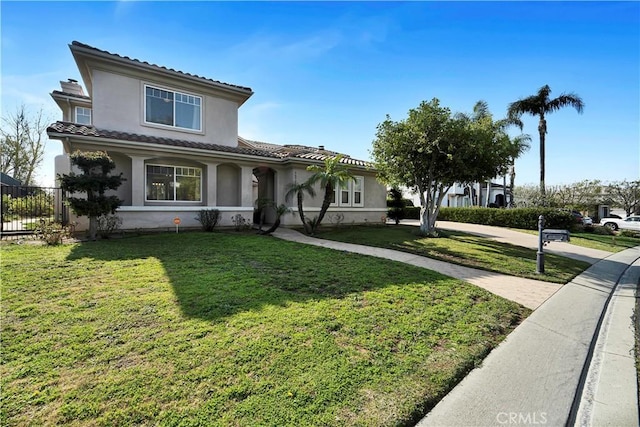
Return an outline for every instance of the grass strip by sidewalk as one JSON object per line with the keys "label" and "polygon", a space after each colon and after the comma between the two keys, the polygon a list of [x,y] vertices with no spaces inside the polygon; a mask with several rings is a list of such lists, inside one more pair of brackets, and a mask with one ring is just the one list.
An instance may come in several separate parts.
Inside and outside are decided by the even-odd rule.
{"label": "grass strip by sidewalk", "polygon": [[60,246],[2,245],[2,309],[1,425],[372,425],[413,425],[531,311],[473,286],[426,270],[394,262],[277,240],[271,237],[229,233],[166,234]]}
{"label": "grass strip by sidewalk", "polygon": [[317,237],[325,239],[397,250],[470,267],[521,277],[557,283],[566,283],[589,267],[588,263],[548,253],[545,253],[545,274],[536,274],[536,250],[494,241],[489,239],[452,230],[438,230],[440,238],[429,238],[421,236],[417,227],[401,225],[384,225],[380,226],[354,226],[322,231]]}
{"label": "grass strip by sidewalk", "polygon": [[[640,238],[616,235],[605,235],[592,232],[582,231],[570,232],[570,243],[578,246],[606,251],[614,253],[622,251],[626,249],[640,245]],[[538,235],[538,231],[530,230],[513,229],[513,230],[529,234]]]}

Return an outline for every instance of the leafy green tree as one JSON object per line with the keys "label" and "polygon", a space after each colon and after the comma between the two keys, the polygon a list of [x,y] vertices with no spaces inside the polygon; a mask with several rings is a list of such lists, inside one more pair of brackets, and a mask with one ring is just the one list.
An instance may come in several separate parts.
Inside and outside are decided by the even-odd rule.
{"label": "leafy green tree", "polygon": [[409,111],[407,119],[398,122],[392,121],[388,115],[386,120],[378,125],[376,139],[373,143],[372,155],[381,180],[390,186],[397,185],[415,189],[419,195],[421,204],[420,227],[422,233],[426,235],[434,235],[436,218],[445,195],[454,183],[468,184],[472,182],[482,182],[504,173],[507,169],[510,157],[514,150],[513,143],[509,138],[505,138],[489,114],[476,120],[465,115],[452,115],[449,109],[441,106],[438,99],[434,98],[429,102],[422,102],[418,108]]}
{"label": "leafy green tree", "polygon": [[295,194],[297,202],[298,213],[306,234],[311,234],[311,229],[305,218],[303,210],[303,206],[304,194],[307,193],[310,197],[315,197],[316,193],[313,185],[307,181],[306,182],[300,183],[293,182],[288,184],[287,188],[287,192],[285,195],[285,200],[289,201]]}
{"label": "leafy green tree", "polygon": [[596,180],[584,180],[579,182],[566,185],[560,185],[552,187],[553,198],[553,202],[552,206],[580,210],[587,210],[600,202],[602,195],[602,186],[600,181]]}
{"label": "leafy green tree", "polygon": [[[512,138],[507,133],[508,128],[512,126],[516,126],[522,130],[523,124],[519,118],[513,117],[509,117],[494,121],[486,101],[480,100],[474,106],[472,114],[457,113],[455,117],[472,122],[474,126],[487,129],[492,133],[495,145],[501,145],[506,146],[511,162],[507,169],[503,168],[501,173],[504,177],[507,172],[513,172],[512,178],[515,178],[515,170],[514,165],[515,159],[528,150],[530,138],[528,135],[522,135]],[[486,201],[485,206],[489,206],[489,202],[491,179],[495,177],[490,177],[487,182]],[[473,195],[472,183],[469,184],[469,194]],[[506,183],[503,188],[503,193],[506,198]],[[472,204],[474,198],[471,196]]]}
{"label": "leafy green tree", "polygon": [[610,183],[606,188],[606,190],[610,204],[622,207],[625,211],[627,216],[631,215],[631,214],[640,212],[640,180],[630,181],[625,180]]}
{"label": "leafy green tree", "polygon": [[355,179],[345,164],[341,163],[342,155],[338,155],[333,157],[328,157],[324,162],[324,166],[312,165],[307,167],[307,170],[314,173],[307,181],[310,185],[314,185],[319,182],[321,187],[325,191],[320,211],[318,217],[310,222],[312,234],[316,233],[333,199],[334,189],[338,189],[346,185],[351,180]]}
{"label": "leafy green tree", "polygon": [[523,98],[508,105],[508,116],[512,119],[519,119],[523,114],[527,114],[539,117],[539,123],[538,127],[540,142],[540,192],[543,198],[545,197],[545,137],[547,133],[547,127],[546,116],[551,113],[568,106],[574,107],[578,113],[582,113],[584,106],[582,99],[576,94],[572,93],[562,94],[556,98],[550,99],[551,88],[546,85],[539,89],[537,94]]}
{"label": "leafy green tree", "polygon": [[58,175],[63,190],[72,193],[85,193],[87,197],[69,197],[68,202],[72,210],[79,216],[87,216],[89,220],[89,238],[95,241],[97,229],[97,218],[106,214],[113,214],[123,201],[115,196],[109,196],[105,195],[106,190],[116,190],[123,182],[122,174],[111,176],[111,171],[115,168],[115,164],[105,151],[88,152],[76,151],[70,155],[71,163],[83,172],[79,175],[72,171],[68,174]]}
{"label": "leafy green tree", "polygon": [[34,185],[36,170],[41,165],[45,151],[46,139],[45,133],[48,121],[43,115],[42,108],[33,114],[26,110],[26,106],[22,105],[15,112],[2,118],[2,127],[0,131],[0,171],[18,180],[24,185]]}

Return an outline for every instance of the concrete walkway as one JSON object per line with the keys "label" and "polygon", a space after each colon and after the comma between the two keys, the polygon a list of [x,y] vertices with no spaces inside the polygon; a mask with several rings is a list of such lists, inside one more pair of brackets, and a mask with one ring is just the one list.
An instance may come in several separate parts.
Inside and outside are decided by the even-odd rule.
{"label": "concrete walkway", "polygon": [[536,309],[552,295],[560,289],[562,285],[552,283],[517,277],[466,267],[399,251],[314,238],[287,228],[279,228],[272,234],[281,239],[343,251],[357,253],[401,262],[435,271],[473,284],[505,298],[519,303],[531,309]]}
{"label": "concrete walkway", "polygon": [[[634,351],[635,329],[633,322],[637,288],[640,284],[640,246],[614,254],[567,244],[553,243],[544,250],[593,263],[591,267],[564,286],[492,273],[446,263],[397,251],[316,239],[288,229],[277,229],[276,237],[308,244],[391,259],[426,268],[475,284],[497,294],[537,310],[519,326],[474,370],[419,422],[417,426],[497,426],[518,424],[523,425],[628,426],[639,425],[637,380]],[[499,228],[441,222],[438,227],[470,232],[508,243],[537,248],[537,236]]]}

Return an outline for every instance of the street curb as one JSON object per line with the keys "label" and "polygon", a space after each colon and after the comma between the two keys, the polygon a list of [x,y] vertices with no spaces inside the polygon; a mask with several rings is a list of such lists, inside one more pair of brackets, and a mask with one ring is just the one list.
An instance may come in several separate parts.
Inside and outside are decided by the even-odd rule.
{"label": "street curb", "polygon": [[575,425],[584,426],[592,425],[605,426],[640,425],[638,406],[638,388],[635,353],[635,332],[634,317],[636,292],[640,283],[640,258],[624,272],[614,292],[595,345],[593,357],[588,370],[577,413]]}

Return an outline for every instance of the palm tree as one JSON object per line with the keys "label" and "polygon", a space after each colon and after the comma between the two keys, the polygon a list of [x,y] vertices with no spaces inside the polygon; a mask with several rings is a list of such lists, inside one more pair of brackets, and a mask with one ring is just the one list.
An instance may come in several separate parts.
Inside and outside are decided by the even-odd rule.
{"label": "palm tree", "polygon": [[275,211],[276,217],[274,224],[270,228],[265,231],[260,230],[258,233],[268,235],[274,232],[278,228],[281,223],[281,217],[288,213],[292,210],[284,204],[282,204],[274,207]]}
{"label": "palm tree", "polygon": [[508,105],[508,117],[514,119],[518,119],[524,114],[528,114],[539,117],[539,123],[538,128],[540,139],[540,191],[544,201],[545,195],[545,136],[547,132],[547,125],[545,116],[564,107],[570,106],[575,108],[578,113],[582,113],[584,106],[582,99],[577,94],[571,93],[562,94],[556,98],[552,99],[548,98],[551,92],[550,86],[546,85],[539,89],[537,94],[518,100]]}
{"label": "palm tree", "polygon": [[287,192],[285,196],[285,200],[289,201],[294,194],[296,195],[298,212],[306,234],[310,234],[310,228],[305,219],[303,209],[303,205],[304,193],[308,193],[311,197],[315,197],[316,194],[313,185],[307,181],[308,182],[298,183],[294,182],[287,185]]}
{"label": "palm tree", "polygon": [[[514,171],[514,160],[529,149],[528,141],[530,141],[529,135],[521,135],[512,139],[507,133],[508,127],[515,126],[522,130],[523,124],[519,117],[512,116],[494,121],[486,101],[480,100],[473,106],[473,114],[457,113],[455,117],[476,123],[488,122],[493,131],[496,142],[501,141],[507,143],[510,148],[509,158],[511,165],[510,170]],[[491,180],[486,181],[486,193],[485,206],[489,207],[490,201],[490,196]],[[506,205],[506,176],[503,172],[503,191],[504,201]],[[474,205],[473,188],[473,183],[468,186],[472,205]],[[481,206],[480,196],[481,192],[480,188],[480,184],[478,181],[478,205]]]}
{"label": "palm tree", "polygon": [[320,181],[320,185],[325,191],[322,205],[317,219],[312,222],[311,232],[315,233],[326,213],[332,201],[334,189],[340,188],[350,180],[354,180],[354,178],[344,163],[341,163],[342,155],[336,155],[338,156],[326,158],[323,166],[313,165],[306,167],[308,171],[314,172],[307,182],[312,185]]}

